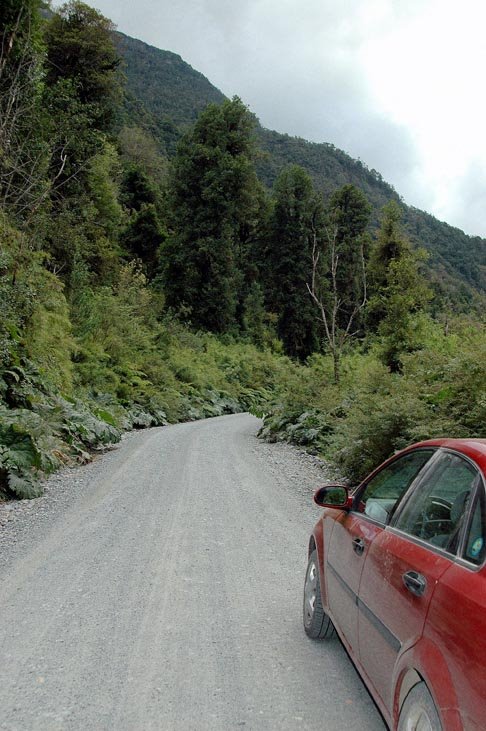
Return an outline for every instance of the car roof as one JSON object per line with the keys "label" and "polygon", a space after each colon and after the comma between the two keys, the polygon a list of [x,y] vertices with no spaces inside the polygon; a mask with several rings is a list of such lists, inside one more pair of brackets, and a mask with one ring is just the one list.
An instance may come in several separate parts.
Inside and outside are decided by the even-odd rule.
{"label": "car roof", "polygon": [[410,448],[433,446],[441,448],[450,449],[461,453],[467,456],[478,464],[486,475],[486,439],[476,438],[464,438],[460,439],[442,438],[424,441],[413,445]]}

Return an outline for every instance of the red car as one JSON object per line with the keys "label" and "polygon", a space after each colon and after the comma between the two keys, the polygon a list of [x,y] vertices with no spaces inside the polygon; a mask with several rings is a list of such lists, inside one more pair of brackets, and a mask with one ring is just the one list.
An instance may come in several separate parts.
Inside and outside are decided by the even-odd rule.
{"label": "red car", "polygon": [[342,485],[323,486],[315,494],[314,501],[325,510],[315,527],[309,543],[309,558],[304,591],[304,629],[312,639],[328,637],[336,630],[391,729],[402,731],[484,731],[486,727],[486,440],[441,439],[414,444],[385,462],[352,492]]}

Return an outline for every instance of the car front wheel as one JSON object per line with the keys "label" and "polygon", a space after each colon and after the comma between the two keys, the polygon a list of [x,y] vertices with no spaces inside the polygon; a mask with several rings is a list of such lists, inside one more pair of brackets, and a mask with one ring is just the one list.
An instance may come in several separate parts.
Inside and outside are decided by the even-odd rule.
{"label": "car front wheel", "polygon": [[334,633],[334,628],[330,619],[323,609],[321,597],[317,552],[314,550],[310,556],[306,574],[304,589],[303,612],[303,618],[304,628],[307,635],[313,639],[322,639],[331,637]]}
{"label": "car front wheel", "polygon": [[398,725],[398,731],[443,731],[441,722],[433,700],[424,682],[421,682],[414,686],[407,696],[404,702],[400,713]]}

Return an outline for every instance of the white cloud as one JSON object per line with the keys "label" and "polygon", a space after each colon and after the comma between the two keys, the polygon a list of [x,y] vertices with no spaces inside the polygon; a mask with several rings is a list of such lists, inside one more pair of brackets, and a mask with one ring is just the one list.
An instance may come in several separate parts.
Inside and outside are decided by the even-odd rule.
{"label": "white cloud", "polygon": [[[477,204],[471,207],[471,197],[464,198],[464,190],[471,191],[476,176],[480,196],[482,171],[486,170],[486,151],[484,141],[484,124],[486,113],[486,102],[481,90],[483,70],[486,66],[486,47],[484,43],[484,29],[486,22],[486,7],[482,1],[471,0],[461,5],[451,0],[431,0],[403,19],[402,23],[388,29],[386,33],[365,42],[361,50],[361,60],[372,96],[387,118],[405,126],[410,133],[420,159],[420,177],[423,187],[429,190],[429,207],[437,216],[463,228],[470,233],[486,233],[486,221]],[[423,194],[419,189],[416,194],[410,191],[409,201],[420,206]]]}

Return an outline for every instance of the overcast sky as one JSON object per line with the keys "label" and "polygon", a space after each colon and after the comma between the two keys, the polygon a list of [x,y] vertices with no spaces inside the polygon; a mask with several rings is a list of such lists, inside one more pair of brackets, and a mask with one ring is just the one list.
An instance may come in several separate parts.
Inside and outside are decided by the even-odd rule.
{"label": "overcast sky", "polygon": [[286,0],[86,0],[115,22],[121,31],[157,47],[177,53],[228,96],[239,95],[266,127],[318,142],[330,142],[379,171],[406,201],[470,233],[486,236],[486,99],[484,78],[486,70],[486,0]]}

